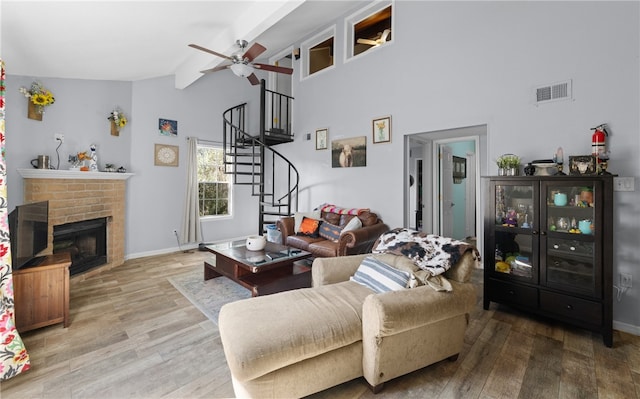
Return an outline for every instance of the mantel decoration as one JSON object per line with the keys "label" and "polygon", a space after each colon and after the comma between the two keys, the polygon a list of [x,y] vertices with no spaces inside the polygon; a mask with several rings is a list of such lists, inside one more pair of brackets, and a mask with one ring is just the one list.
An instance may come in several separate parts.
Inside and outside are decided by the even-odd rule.
{"label": "mantel decoration", "polygon": [[114,108],[116,109],[112,110],[107,119],[110,121],[111,129],[110,128],[111,135],[115,136],[119,136],[119,131],[127,125],[128,121],[125,115],[119,108]]}
{"label": "mantel decoration", "polygon": [[521,163],[520,157],[516,155],[512,154],[504,154],[497,158],[498,174],[500,176],[518,176]]}
{"label": "mantel decoration", "polygon": [[34,81],[29,89],[22,87],[18,90],[28,99],[28,110],[27,117],[34,120],[41,121],[44,113],[44,108],[54,103],[55,99],[52,93],[43,86],[40,82]]}
{"label": "mantel decoration", "polygon": [[90,159],[90,158],[86,151],[83,152],[79,152],[75,155],[69,155],[68,162],[72,164],[69,170],[76,171],[89,171],[89,167],[84,163]]}

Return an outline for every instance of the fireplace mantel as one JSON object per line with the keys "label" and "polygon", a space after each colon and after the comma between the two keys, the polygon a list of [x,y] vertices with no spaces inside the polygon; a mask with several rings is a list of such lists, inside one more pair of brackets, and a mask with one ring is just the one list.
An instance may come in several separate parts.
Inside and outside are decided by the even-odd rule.
{"label": "fireplace mantel", "polygon": [[134,173],[100,172],[77,171],[63,170],[27,168],[28,169],[17,169],[17,171],[23,178],[44,179],[89,179],[112,180],[128,180]]}

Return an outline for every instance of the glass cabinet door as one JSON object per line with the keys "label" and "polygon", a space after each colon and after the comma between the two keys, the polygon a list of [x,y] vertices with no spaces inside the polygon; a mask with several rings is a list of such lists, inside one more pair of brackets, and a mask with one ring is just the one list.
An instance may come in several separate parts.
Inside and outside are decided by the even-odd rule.
{"label": "glass cabinet door", "polygon": [[501,181],[492,183],[492,195],[494,203],[495,217],[494,235],[493,240],[495,257],[493,275],[502,278],[514,278],[537,282],[537,268],[533,266],[537,264],[538,242],[537,232],[538,226],[538,205],[535,200],[538,190],[537,182],[533,183],[522,181],[511,181],[507,183]]}
{"label": "glass cabinet door", "polygon": [[595,251],[595,237],[599,234],[601,221],[597,217],[600,213],[600,202],[602,186],[596,181],[566,181],[560,182],[548,182],[543,185],[542,194],[542,228],[544,240],[541,244],[541,253],[546,255],[541,256],[541,284],[551,287],[555,287],[574,292],[595,295],[600,291],[599,259],[601,255]]}

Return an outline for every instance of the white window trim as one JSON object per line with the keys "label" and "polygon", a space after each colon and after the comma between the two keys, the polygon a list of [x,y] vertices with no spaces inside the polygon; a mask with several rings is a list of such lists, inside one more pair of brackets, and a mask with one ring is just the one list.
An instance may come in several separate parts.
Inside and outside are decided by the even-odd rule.
{"label": "white window trim", "polygon": [[[375,53],[382,48],[388,47],[394,43],[396,34],[395,23],[396,15],[395,0],[386,0],[388,1],[375,2],[359,10],[345,18],[344,29],[345,34],[344,53],[344,63],[348,62],[352,60],[361,58],[362,55]],[[392,35],[390,40],[381,45],[375,47],[356,55],[353,55],[353,49],[354,29],[356,24],[378,12],[388,7],[390,4],[392,8],[391,17],[391,27]]]}
{"label": "white window trim", "polygon": [[[332,26],[319,33],[313,37],[305,41],[301,45],[301,68],[300,81],[310,78],[334,69],[336,64],[336,58],[335,53],[337,40],[336,35],[336,25],[332,25]],[[332,37],[334,40],[334,51],[333,64],[330,66],[312,74],[309,74],[309,49]]]}
{"label": "white window trim", "polygon": [[[210,215],[200,216],[200,221],[203,222],[215,221],[229,219],[234,219],[234,192],[235,184],[233,184],[233,180],[231,177],[231,181],[228,183],[229,187],[229,215]],[[223,146],[220,144],[200,144],[200,143],[196,146],[201,147],[213,148],[217,149],[224,150]]]}

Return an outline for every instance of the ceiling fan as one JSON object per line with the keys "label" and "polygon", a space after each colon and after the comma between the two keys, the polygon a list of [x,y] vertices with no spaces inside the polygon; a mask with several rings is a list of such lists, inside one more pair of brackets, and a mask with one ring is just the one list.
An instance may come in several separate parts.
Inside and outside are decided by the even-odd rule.
{"label": "ceiling fan", "polygon": [[231,61],[231,64],[222,65],[206,70],[200,71],[203,73],[208,73],[230,68],[234,74],[241,77],[246,77],[253,86],[261,83],[254,73],[254,69],[259,69],[279,73],[290,74],[294,73],[292,68],[251,62],[267,49],[258,43],[254,43],[249,49],[245,51],[248,42],[244,40],[237,40],[236,45],[240,48],[230,56],[225,55],[195,44],[189,44],[190,47],[200,50],[225,59]]}
{"label": "ceiling fan", "polygon": [[378,46],[386,42],[388,37],[391,32],[391,30],[389,29],[385,29],[381,34],[379,38],[375,39],[365,39],[361,38],[357,39],[357,43],[362,44],[364,44],[374,46]]}

